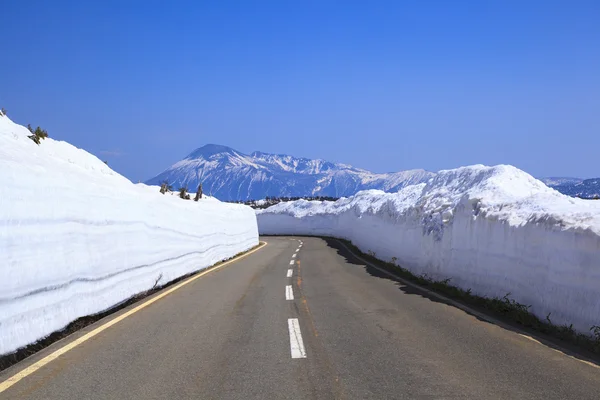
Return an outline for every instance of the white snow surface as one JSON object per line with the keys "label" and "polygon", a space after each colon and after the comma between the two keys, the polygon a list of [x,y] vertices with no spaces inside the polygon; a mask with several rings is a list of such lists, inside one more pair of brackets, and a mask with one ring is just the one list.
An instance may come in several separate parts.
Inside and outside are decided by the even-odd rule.
{"label": "white snow surface", "polygon": [[391,261],[396,256],[398,264],[417,274],[426,274],[436,279],[450,278],[452,284],[487,297],[501,297],[507,294],[518,302],[531,306],[531,311],[543,320],[550,313],[550,319],[557,324],[573,324],[578,331],[589,333],[590,326],[600,324],[600,202],[573,198],[563,195],[515,167],[504,165],[491,167],[476,165],[452,170],[441,171],[427,182],[407,187],[396,193],[386,193],[376,190],[363,191],[350,198],[343,198],[335,202],[299,201],[278,204],[264,210],[257,210],[259,233],[264,234],[326,235],[350,240],[363,251],[374,251],[378,258]]}
{"label": "white snow surface", "polygon": [[80,317],[98,313],[126,300],[134,295],[194,271],[202,269],[249,249],[258,244],[257,219],[252,209],[241,205],[222,203],[212,198],[203,198],[198,202],[182,200],[175,195],[161,195],[158,187],[135,184],[112,170],[96,157],[65,142],[46,139],[38,145],[28,138],[29,130],[0,115],[0,255],[0,356],[44,337]]}

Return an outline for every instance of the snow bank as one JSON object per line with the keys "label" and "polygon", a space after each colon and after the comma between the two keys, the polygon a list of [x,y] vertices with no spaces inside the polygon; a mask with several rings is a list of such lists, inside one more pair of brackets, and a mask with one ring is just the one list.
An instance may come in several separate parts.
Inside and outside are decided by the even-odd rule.
{"label": "snow bank", "polygon": [[549,314],[554,323],[573,324],[576,329],[586,333],[593,324],[600,324],[600,202],[571,198],[549,188],[526,173],[511,166],[487,167],[479,165],[440,172],[426,183],[410,186],[394,194],[371,190],[335,202],[299,201],[280,204],[257,212],[260,234],[297,234],[328,235],[348,239],[364,251],[375,251],[379,259],[390,260],[395,256],[400,264],[417,274],[427,274],[437,279],[451,278],[452,284],[484,296],[503,296],[507,293],[518,302],[532,306],[532,312],[543,319]]}
{"label": "snow bank", "polygon": [[4,117],[0,117],[0,255],[0,354],[4,354],[35,341],[63,327],[79,317],[100,312],[158,284],[163,284],[183,275],[209,266],[258,244],[256,216],[250,207],[223,203],[206,197],[198,202],[181,200],[176,196],[159,194],[159,187],[133,184],[94,156],[67,143],[46,139],[39,146],[27,138],[28,130]]}

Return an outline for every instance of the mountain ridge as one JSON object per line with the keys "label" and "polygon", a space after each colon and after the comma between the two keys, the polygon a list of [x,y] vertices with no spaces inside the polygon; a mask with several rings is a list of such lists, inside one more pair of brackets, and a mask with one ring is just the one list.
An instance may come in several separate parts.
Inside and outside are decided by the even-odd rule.
{"label": "mountain ridge", "polygon": [[216,144],[208,144],[194,150],[183,159],[177,162],[165,171],[145,182],[151,185],[157,185],[166,180],[175,187],[187,186],[191,190],[195,190],[201,181],[205,192],[225,201],[259,199],[268,196],[322,196],[339,197],[350,196],[361,190],[370,189],[378,189],[386,191],[396,191],[408,185],[423,182],[435,174],[425,170],[419,169],[389,173],[376,173],[346,164],[332,162],[321,159],[312,159],[284,154],[273,154],[260,151],[245,154],[230,147]]}
{"label": "mountain ridge", "polygon": [[564,185],[581,183],[584,179],[580,178],[568,177],[546,177],[542,178],[537,178],[540,180],[545,184],[550,187],[555,187],[560,185]]}
{"label": "mountain ridge", "polygon": [[[276,197],[302,197],[309,196],[348,197],[361,190],[377,189],[389,192],[397,191],[406,186],[424,182],[437,174],[421,169],[384,173],[377,173],[338,162],[257,151],[246,154],[224,145],[210,143],[198,148],[163,172],[145,182],[151,185],[158,185],[165,180],[177,188],[185,186],[194,192],[199,183],[203,183],[204,192],[225,201],[256,200],[269,196]],[[537,178],[548,186],[572,197],[593,198],[600,193],[600,178],[584,179],[569,177]]]}
{"label": "mountain ridge", "polygon": [[600,178],[593,178],[589,179],[583,179],[578,182],[572,182],[564,183],[551,187],[560,192],[569,196],[574,197],[580,197],[586,199],[590,199],[600,197]]}

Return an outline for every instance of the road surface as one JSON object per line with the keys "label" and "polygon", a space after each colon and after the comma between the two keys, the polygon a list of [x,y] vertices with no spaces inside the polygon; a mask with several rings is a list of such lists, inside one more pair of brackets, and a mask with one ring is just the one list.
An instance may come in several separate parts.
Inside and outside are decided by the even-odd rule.
{"label": "road surface", "polygon": [[57,343],[0,374],[0,385],[12,376],[15,383],[0,393],[0,399],[132,399],[538,399],[600,399],[600,369],[550,348],[512,331],[478,319],[457,308],[431,300],[416,291],[378,274],[355,258],[335,242],[316,238],[266,237],[267,246],[240,260],[201,277],[123,319],[32,372],[26,368],[135,307],[131,306]]}

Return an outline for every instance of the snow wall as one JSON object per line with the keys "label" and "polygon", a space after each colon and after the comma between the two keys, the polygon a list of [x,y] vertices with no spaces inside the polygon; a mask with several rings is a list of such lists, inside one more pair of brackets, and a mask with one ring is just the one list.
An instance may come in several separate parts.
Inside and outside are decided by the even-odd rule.
{"label": "snow wall", "polygon": [[44,337],[80,317],[100,312],[126,300],[134,295],[187,274],[207,267],[259,244],[256,217],[252,209],[245,206],[224,203],[206,197],[197,202],[181,199],[176,195],[160,195],[158,187],[134,184],[111,169],[96,157],[65,142],[44,139],[39,146],[28,138],[29,132],[25,127],[15,124],[7,116],[0,116],[0,275],[0,356]]}
{"label": "snow wall", "polygon": [[592,325],[600,325],[600,201],[575,199],[561,194],[517,168],[503,165],[492,167],[477,165],[440,172],[426,183],[410,186],[396,193],[388,193],[372,190],[333,202],[305,201],[282,203],[257,212],[259,233],[266,234],[326,235],[350,240],[363,251],[374,251],[378,258],[389,261],[396,256],[398,264],[417,274],[427,274],[438,280],[450,278],[452,284],[486,297],[510,295],[516,301],[531,306],[531,311],[543,320],[551,312],[550,319],[557,324],[573,324],[577,330],[587,333]]}

